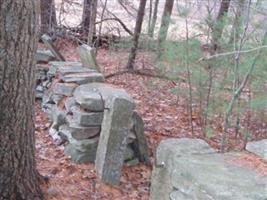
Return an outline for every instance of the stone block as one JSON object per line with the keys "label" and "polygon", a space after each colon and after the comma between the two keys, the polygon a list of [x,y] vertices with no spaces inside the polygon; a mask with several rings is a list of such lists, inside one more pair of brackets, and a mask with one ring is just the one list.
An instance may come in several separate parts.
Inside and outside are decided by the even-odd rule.
{"label": "stone block", "polygon": [[75,89],[74,94],[75,101],[84,109],[88,111],[97,112],[104,111],[104,102],[100,92],[99,94],[99,92],[92,90],[87,90],[87,88],[82,85]]}
{"label": "stone block", "polygon": [[56,60],[55,56],[53,54],[50,50],[46,50],[38,49],[35,55],[35,59],[37,63],[47,63],[51,61]]}
{"label": "stone block", "polygon": [[73,138],[77,140],[82,140],[92,138],[97,136],[100,134],[101,128],[100,126],[94,126],[86,127],[80,126],[74,122],[73,121],[69,122],[69,120],[71,120],[68,116],[67,118],[69,125],[70,126],[64,126],[59,129],[61,133],[65,134],[68,138],[70,140]]}
{"label": "stone block", "polygon": [[95,160],[96,153],[98,142],[98,137],[90,139],[77,141],[73,140],[65,147],[64,151],[65,155],[70,156],[72,161],[79,164],[83,163],[94,162]]}
{"label": "stone block", "polygon": [[86,112],[82,110],[82,109],[77,106],[73,106],[71,109],[71,110],[73,114],[73,120],[78,124],[82,126],[101,126],[103,118],[103,112]]}
{"label": "stone block", "polygon": [[95,164],[97,173],[101,180],[109,184],[115,185],[119,183],[126,149],[127,145],[127,137],[130,130],[132,124],[131,121],[132,116],[134,107],[135,107],[133,101],[129,101],[127,94],[126,97],[120,96],[114,96],[106,100],[106,108],[104,112],[104,116],[101,128],[101,132],[98,146],[97,151]]}
{"label": "stone block", "polygon": [[74,83],[56,83],[53,87],[53,94],[66,96],[69,97],[73,95],[73,92],[74,90],[78,85]]}
{"label": "stone block", "polygon": [[102,82],[104,81],[104,77],[101,73],[93,72],[81,72],[79,73],[71,73],[59,76],[60,80],[67,83],[76,83],[80,85],[95,82]]}

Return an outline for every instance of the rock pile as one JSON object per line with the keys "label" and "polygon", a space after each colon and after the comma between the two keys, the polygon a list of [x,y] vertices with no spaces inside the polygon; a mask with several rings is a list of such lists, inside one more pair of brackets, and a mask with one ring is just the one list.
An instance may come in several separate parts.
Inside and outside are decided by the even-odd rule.
{"label": "rock pile", "polygon": [[42,101],[43,108],[47,113],[52,124],[48,132],[58,144],[65,144],[64,153],[71,157],[72,161],[79,163],[95,162],[97,173],[104,182],[112,184],[118,184],[123,163],[130,165],[136,164],[140,161],[149,164],[148,150],[144,133],[144,125],[141,117],[134,111],[135,107],[133,99],[129,96],[125,90],[116,88],[111,85],[103,83],[104,79],[103,75],[95,70],[83,67],[81,63],[77,62],[51,62],[49,69],[45,74],[49,84],[45,86]]}

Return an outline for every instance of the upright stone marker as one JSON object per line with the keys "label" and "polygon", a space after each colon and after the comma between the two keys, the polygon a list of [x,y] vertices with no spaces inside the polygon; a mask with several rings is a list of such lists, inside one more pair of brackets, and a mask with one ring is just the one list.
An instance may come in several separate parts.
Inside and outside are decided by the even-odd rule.
{"label": "upright stone marker", "polygon": [[133,114],[134,104],[132,100],[121,96],[116,96],[109,98],[106,102],[106,108],[104,112],[104,118],[102,124],[99,142],[96,155],[96,159],[95,163],[98,176],[106,183],[110,184],[115,185],[119,184],[121,174],[121,170],[123,165],[125,152],[127,145],[127,136],[129,131],[132,124],[131,118]]}
{"label": "upright stone marker", "polygon": [[41,38],[44,43],[47,47],[53,54],[57,59],[59,61],[65,61],[65,58],[63,56],[56,48],[53,44],[52,40],[48,35],[44,34]]}
{"label": "upright stone marker", "polygon": [[97,70],[99,73],[100,71],[100,69],[98,65],[97,64],[95,56],[95,49],[85,44],[81,45],[78,49],[78,50],[83,66],[84,67]]}

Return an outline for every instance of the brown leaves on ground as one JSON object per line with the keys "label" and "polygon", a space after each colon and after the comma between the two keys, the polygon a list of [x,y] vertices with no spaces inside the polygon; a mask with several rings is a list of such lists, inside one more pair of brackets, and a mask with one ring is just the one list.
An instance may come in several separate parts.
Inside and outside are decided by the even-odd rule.
{"label": "brown leaves on ground", "polygon": [[[75,164],[71,162],[69,158],[64,155],[63,150],[63,146],[56,146],[48,134],[49,124],[46,117],[46,114],[42,112],[39,103],[36,106],[36,136],[37,162],[40,173],[45,176],[49,177],[49,184],[44,188],[45,194],[47,200],[81,200],[85,199],[110,200],[147,200],[149,197],[149,192],[151,172],[151,168],[140,164],[133,167],[124,167],[122,174],[120,186],[112,187],[104,184],[97,178],[94,166],[94,164]],[[193,136],[190,132],[190,127],[188,124],[188,118],[185,100],[170,92],[170,88],[177,86],[173,82],[149,77],[130,74],[123,74],[123,75],[112,77],[106,81],[118,87],[124,88],[134,99],[137,105],[137,109],[144,121],[145,125],[145,134],[149,144],[150,154],[151,160],[154,161],[154,153],[160,141],[167,138],[175,137],[204,138],[198,120],[198,113],[193,113],[194,119],[193,120],[195,131]],[[126,64],[128,52],[116,51],[99,50],[98,55],[98,61],[105,74],[120,70]],[[267,174],[267,163],[252,154],[244,153],[240,160],[236,161],[237,164],[244,165],[257,170],[260,174]],[[77,54],[68,52],[74,52],[74,46],[64,54],[70,60],[78,60]],[[219,136],[206,140],[213,147],[218,148],[220,140]],[[137,65],[144,67],[144,60],[145,53],[137,58]],[[236,141],[235,146],[240,145]],[[179,87],[187,87],[182,85]]]}

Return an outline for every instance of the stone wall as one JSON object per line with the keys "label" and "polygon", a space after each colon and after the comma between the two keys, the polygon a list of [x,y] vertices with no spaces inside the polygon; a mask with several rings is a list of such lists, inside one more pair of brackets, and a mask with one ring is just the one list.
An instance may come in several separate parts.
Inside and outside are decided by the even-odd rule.
{"label": "stone wall", "polygon": [[64,145],[64,153],[69,156],[73,162],[80,163],[96,162],[96,168],[99,175],[103,181],[112,184],[117,184],[119,180],[121,168],[123,163],[130,165],[138,164],[140,161],[149,164],[148,150],[144,134],[142,119],[135,110],[135,104],[133,100],[125,90],[117,88],[111,85],[104,83],[104,78],[102,74],[94,70],[83,67],[81,63],[77,62],[49,62],[49,69],[39,68],[39,74],[37,84],[37,98],[42,98],[42,107],[47,114],[51,123],[49,134],[58,145]]}

